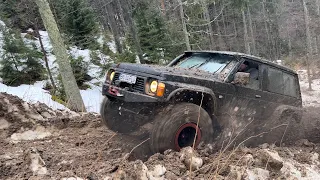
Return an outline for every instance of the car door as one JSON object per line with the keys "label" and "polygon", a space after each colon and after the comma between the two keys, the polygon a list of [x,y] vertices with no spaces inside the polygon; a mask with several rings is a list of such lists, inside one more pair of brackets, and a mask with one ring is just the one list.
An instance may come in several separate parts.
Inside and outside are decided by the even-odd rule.
{"label": "car door", "polygon": [[301,106],[301,99],[299,91],[298,79],[294,74],[285,71],[271,66],[265,65],[262,67],[263,73],[263,78],[262,89],[264,93],[264,98],[261,98],[266,101],[265,103],[266,110],[261,114],[265,117],[278,118],[274,116],[279,107],[283,107],[285,106],[289,108],[291,107],[293,108]]}
{"label": "car door", "polygon": [[231,107],[234,107],[233,111],[237,118],[242,119],[249,121],[253,119],[257,119],[260,118],[263,113],[263,109],[261,109],[262,104],[264,103],[260,100],[263,99],[262,82],[262,73],[261,68],[262,64],[256,61],[247,58],[243,58],[243,59],[242,63],[247,62],[254,68],[257,68],[258,72],[258,77],[255,79],[250,78],[248,85],[233,84],[234,88],[229,88],[233,90],[234,91],[230,93],[234,95],[233,96],[231,102]]}
{"label": "car door", "polygon": [[[250,128],[258,127],[260,126],[252,126],[253,124],[257,124],[261,121],[259,120],[264,112],[265,102],[261,100],[264,99],[264,93],[262,90],[262,73],[261,68],[262,64],[260,62],[252,60],[253,59],[244,58],[239,62],[242,63],[247,60],[250,64],[254,64],[258,71],[258,76],[256,80],[250,80],[247,86],[242,85],[230,83],[226,83],[224,88],[222,88],[226,91],[222,94],[218,94],[220,103],[221,104],[220,111],[221,115],[224,119],[222,123],[224,126],[230,128],[230,132],[234,131],[235,134],[239,132],[245,133],[247,135],[251,135],[254,131]],[[251,126],[247,125],[251,124]]]}

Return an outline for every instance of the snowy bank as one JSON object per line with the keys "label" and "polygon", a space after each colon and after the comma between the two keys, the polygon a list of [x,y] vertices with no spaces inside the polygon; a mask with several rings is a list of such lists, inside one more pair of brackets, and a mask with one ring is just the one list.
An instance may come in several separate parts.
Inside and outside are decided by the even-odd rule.
{"label": "snowy bank", "polygon": [[53,109],[65,109],[66,107],[50,98],[52,97],[47,90],[42,89],[43,85],[46,82],[42,81],[39,81],[41,82],[38,82],[33,85],[26,85],[24,84],[17,87],[13,87],[5,85],[1,83],[0,84],[0,92],[4,92],[13,95],[17,96],[27,102],[31,103],[35,103],[39,102],[44,103]]}
{"label": "snowy bank", "polygon": [[[26,85],[24,84],[17,87],[13,87],[5,85],[1,83],[0,84],[0,92],[4,92],[13,95],[17,96],[25,101],[33,104],[38,102],[43,103],[47,105],[53,109],[67,109],[65,106],[53,100],[52,101],[52,97],[49,92],[41,88],[45,85],[45,81],[39,81],[32,85]],[[93,86],[91,89],[83,90],[80,91],[82,97],[86,108],[88,112],[94,112],[99,113],[100,105],[102,101],[103,95],[102,97],[100,87],[92,85]]]}

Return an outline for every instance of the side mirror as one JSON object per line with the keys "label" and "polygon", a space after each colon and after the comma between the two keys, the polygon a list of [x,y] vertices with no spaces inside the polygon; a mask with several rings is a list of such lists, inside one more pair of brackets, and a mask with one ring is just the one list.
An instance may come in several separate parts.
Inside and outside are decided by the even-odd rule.
{"label": "side mirror", "polygon": [[237,72],[234,77],[234,80],[232,82],[233,84],[246,85],[250,82],[249,81],[250,73],[238,72]]}

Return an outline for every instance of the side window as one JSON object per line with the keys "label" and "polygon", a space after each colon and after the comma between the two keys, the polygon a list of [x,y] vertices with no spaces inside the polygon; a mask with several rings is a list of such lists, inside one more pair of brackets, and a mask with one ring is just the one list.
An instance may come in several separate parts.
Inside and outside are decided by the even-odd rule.
{"label": "side window", "polygon": [[273,68],[269,67],[268,70],[268,83],[267,90],[274,93],[281,94],[289,96],[296,97],[298,96],[297,87],[297,82],[296,77],[288,73],[280,71],[280,70]]}
{"label": "side window", "polygon": [[287,73],[283,73],[284,85],[284,94],[290,96],[294,97],[298,97],[298,86],[296,77]]}
{"label": "side window", "polygon": [[272,92],[280,94],[284,94],[284,88],[283,75],[282,71],[276,70],[278,69],[270,68],[269,66],[268,75],[268,83],[267,90],[270,92]]}
{"label": "side window", "polygon": [[250,88],[256,90],[257,90],[261,89],[260,84],[260,73],[259,68],[260,70],[260,64],[257,63],[251,60],[247,59],[245,59],[244,63],[239,66],[238,72],[245,72],[250,74],[249,77],[249,83],[244,87]]}

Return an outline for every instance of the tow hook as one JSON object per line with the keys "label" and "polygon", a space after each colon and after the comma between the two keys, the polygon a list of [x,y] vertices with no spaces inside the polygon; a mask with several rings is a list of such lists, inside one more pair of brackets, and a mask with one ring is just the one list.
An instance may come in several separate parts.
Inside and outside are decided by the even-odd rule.
{"label": "tow hook", "polygon": [[119,92],[116,88],[112,87],[109,88],[109,93],[118,97],[123,97],[124,95],[120,93]]}

